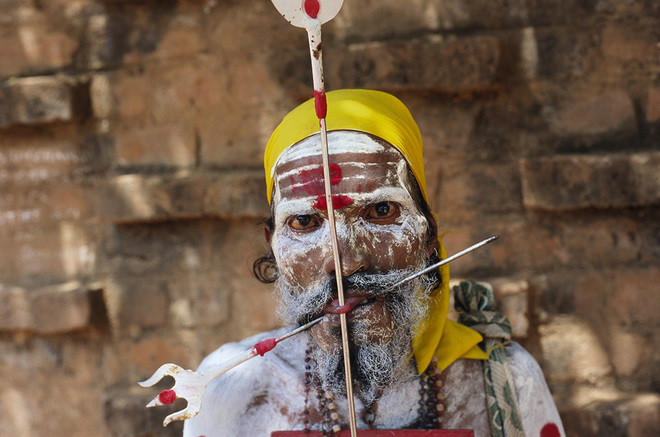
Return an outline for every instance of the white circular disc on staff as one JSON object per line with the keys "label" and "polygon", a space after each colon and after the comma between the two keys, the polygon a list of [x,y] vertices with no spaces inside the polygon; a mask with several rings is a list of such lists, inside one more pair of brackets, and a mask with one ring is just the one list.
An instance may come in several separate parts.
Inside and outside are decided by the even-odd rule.
{"label": "white circular disc on staff", "polygon": [[[283,17],[293,25],[297,27],[306,28],[310,26],[310,20],[317,19],[322,25],[335,17],[343,5],[343,0],[272,0],[273,4]],[[314,4],[318,6],[317,17],[311,17],[305,10],[306,7],[315,9]]]}

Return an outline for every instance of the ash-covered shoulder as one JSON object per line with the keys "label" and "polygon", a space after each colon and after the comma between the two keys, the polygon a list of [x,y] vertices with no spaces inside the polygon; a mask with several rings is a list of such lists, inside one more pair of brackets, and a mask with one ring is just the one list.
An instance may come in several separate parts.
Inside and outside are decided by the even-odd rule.
{"label": "ash-covered shoulder", "polygon": [[[203,435],[209,437],[220,437],[230,435],[266,436],[275,430],[286,429],[293,429],[304,407],[303,401],[296,403],[291,400],[303,399],[304,389],[304,360],[308,333],[302,333],[277,344],[275,348],[263,356],[256,356],[221,375],[209,383],[202,398],[202,405],[198,415],[186,421],[184,428],[184,437],[195,437]],[[277,338],[291,331],[290,327],[262,333],[238,342],[227,343],[207,356],[199,366],[198,371],[204,371],[220,365],[252,348],[255,344],[270,338]]]}
{"label": "ash-covered shoulder", "polygon": [[510,369],[515,374],[525,374],[531,376],[535,376],[545,381],[541,367],[533,356],[517,342],[512,341],[507,345],[505,349]]}
{"label": "ash-covered shoulder", "polygon": [[531,354],[517,343],[511,342],[506,348],[507,361],[515,385],[518,401],[519,411],[524,427],[525,435],[529,436],[548,435],[555,435],[566,436],[557,408],[547,384],[541,367]]}

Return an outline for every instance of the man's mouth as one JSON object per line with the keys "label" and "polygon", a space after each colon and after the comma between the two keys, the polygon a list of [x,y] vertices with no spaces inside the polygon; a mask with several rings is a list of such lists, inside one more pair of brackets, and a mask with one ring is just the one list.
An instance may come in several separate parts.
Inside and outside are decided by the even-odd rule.
{"label": "man's mouth", "polygon": [[360,305],[372,303],[376,300],[375,296],[360,295],[356,296],[347,296],[344,301],[344,305],[340,305],[338,299],[333,300],[327,304],[323,311],[323,314],[343,314],[347,313]]}

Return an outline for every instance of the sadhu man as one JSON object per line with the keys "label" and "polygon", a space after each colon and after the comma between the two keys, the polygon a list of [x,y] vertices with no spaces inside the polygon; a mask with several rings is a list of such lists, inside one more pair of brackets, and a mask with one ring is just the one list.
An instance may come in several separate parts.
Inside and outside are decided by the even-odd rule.
{"label": "sadhu man", "polygon": [[[420,131],[405,106],[397,98],[379,91],[341,90],[327,93],[327,120],[333,202],[346,301],[352,310],[347,313],[357,429],[470,429],[476,436],[519,435],[548,437],[565,435],[559,416],[537,362],[519,345],[509,342],[497,346],[509,373],[509,386],[502,389],[508,405],[500,405],[497,413],[487,395],[494,387],[485,383],[484,363],[490,363],[484,338],[474,330],[447,319],[449,302],[448,269],[444,267],[387,293],[382,290],[445,255],[434,218],[427,203]],[[325,314],[323,321],[266,354],[223,375],[207,387],[199,415],[186,422],[184,436],[269,436],[271,432],[285,430],[321,430],[327,435],[349,426],[335,276],[324,192],[320,139],[313,101],[308,101],[288,114],[274,132],[265,151],[267,191],[273,214],[263,229],[272,253],[254,263],[260,279],[273,281],[281,303],[280,314],[287,327],[223,346],[203,360],[200,370],[216,366],[262,340],[280,336],[297,326]],[[468,292],[475,284],[462,285]]]}

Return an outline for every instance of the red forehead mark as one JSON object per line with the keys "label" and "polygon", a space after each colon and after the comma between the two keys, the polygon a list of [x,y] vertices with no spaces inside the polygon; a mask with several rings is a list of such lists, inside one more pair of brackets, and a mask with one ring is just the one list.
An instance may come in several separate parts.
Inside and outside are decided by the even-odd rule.
{"label": "red forehead mark", "polygon": [[[332,205],[334,210],[340,209],[353,203],[353,199],[347,196],[343,195],[332,195]],[[319,195],[316,202],[311,206],[314,208],[320,210],[327,210],[327,203],[326,199],[324,195],[323,196]]]}
{"label": "red forehead mark", "polygon": [[160,402],[167,405],[171,404],[175,401],[177,397],[176,393],[172,390],[162,390],[158,396]]}
{"label": "red forehead mark", "polygon": [[548,423],[542,427],[540,434],[540,437],[560,437],[560,433],[558,428],[556,424],[552,423]]}
{"label": "red forehead mark", "polygon": [[314,19],[317,18],[320,7],[318,0],[305,0],[304,2],[304,6],[305,12],[308,16]]}
{"label": "red forehead mark", "polygon": [[[290,177],[292,195],[302,192],[314,196],[317,198],[312,207],[319,210],[327,210],[327,202],[325,198],[325,190],[323,168],[321,166],[310,169],[303,169],[298,171],[297,174]],[[338,185],[343,179],[341,167],[337,164],[330,164],[330,181],[331,185]],[[344,195],[333,195],[333,209],[340,209],[353,203],[353,199]]]}
{"label": "red forehead mark", "polygon": [[[298,171],[297,175],[291,176],[292,192],[294,194],[300,193],[301,190],[310,195],[320,195],[325,193],[323,168],[320,166],[307,170],[303,169]],[[341,168],[336,164],[330,164],[330,179],[331,185],[336,185],[340,183],[343,178]]]}

